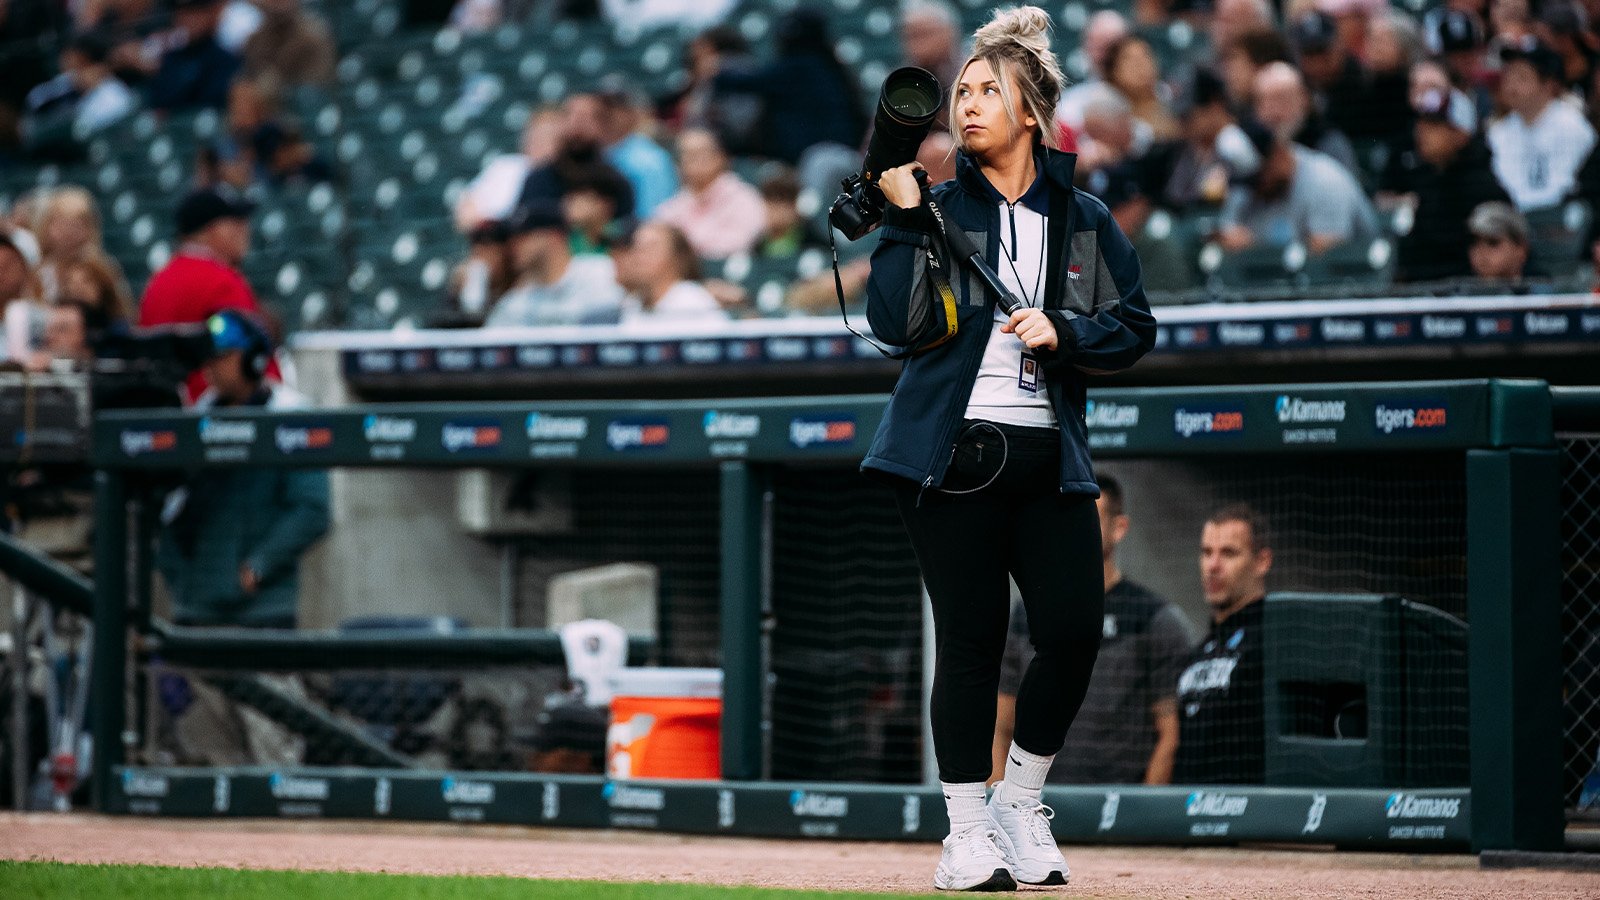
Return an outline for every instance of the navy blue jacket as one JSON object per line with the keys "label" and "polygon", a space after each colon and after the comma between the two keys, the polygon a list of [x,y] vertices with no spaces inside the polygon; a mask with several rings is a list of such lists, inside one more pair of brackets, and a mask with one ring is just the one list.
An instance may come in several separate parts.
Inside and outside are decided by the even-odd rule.
{"label": "navy blue jacket", "polygon": [[[1057,350],[1040,353],[1048,394],[1062,433],[1061,492],[1098,496],[1088,450],[1085,419],[1086,375],[1128,369],[1154,345],[1156,329],[1144,292],[1139,261],[1131,245],[1102,201],[1072,187],[1076,155],[1044,149],[1036,161],[1041,176],[1024,199],[1034,210],[1046,205],[1048,257],[1044,307],[1058,334]],[[862,468],[912,480],[927,488],[942,484],[992,327],[996,300],[964,266],[950,279],[957,300],[958,330],[954,338],[906,361]],[[879,340],[905,347],[927,332],[927,318],[944,319],[938,303],[928,303],[928,244],[937,227],[927,205],[908,210],[888,204],[868,283],[868,321]],[[992,268],[998,264],[1001,196],[963,152],[957,156],[957,177],[931,189],[948,222],[966,231]]]}

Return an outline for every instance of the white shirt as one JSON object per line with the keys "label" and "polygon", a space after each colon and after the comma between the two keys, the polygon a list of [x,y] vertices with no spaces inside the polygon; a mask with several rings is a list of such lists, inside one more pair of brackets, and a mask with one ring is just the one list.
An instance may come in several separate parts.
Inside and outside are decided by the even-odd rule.
{"label": "white shirt", "polygon": [[690,281],[679,281],[670,287],[650,309],[645,309],[639,297],[630,294],[624,301],[620,325],[624,327],[658,324],[690,324],[695,325],[727,322],[730,316],[701,284]]}
{"label": "white shirt", "polygon": [[613,318],[621,300],[622,290],[616,283],[612,259],[601,255],[582,255],[572,257],[561,277],[550,284],[528,283],[514,286],[503,295],[491,310],[485,322],[485,327],[575,325],[593,321],[608,321]]}
{"label": "white shirt", "polygon": [[506,154],[495,157],[484,168],[465,188],[465,193],[470,197],[475,213],[483,220],[503,221],[509,218],[531,168],[528,158],[520,154]]}
{"label": "white shirt", "polygon": [[1596,133],[1575,105],[1564,100],[1556,100],[1549,103],[1530,124],[1518,114],[1510,113],[1488,127],[1487,141],[1493,153],[1493,171],[1519,210],[1526,211],[1553,206],[1565,200],[1574,187],[1577,173],[1595,145]]}
{"label": "white shirt", "polygon": [[[1042,371],[1035,370],[1037,391],[1026,391],[1020,384],[1024,343],[1014,334],[1003,333],[1000,328],[1011,318],[997,304],[984,354],[964,417],[1032,427],[1056,427],[1057,421],[1046,389]],[[1042,307],[1045,290],[1046,218],[1021,203],[1009,204],[1001,202],[1000,207],[1000,257],[997,268],[1002,283],[1024,305]]]}

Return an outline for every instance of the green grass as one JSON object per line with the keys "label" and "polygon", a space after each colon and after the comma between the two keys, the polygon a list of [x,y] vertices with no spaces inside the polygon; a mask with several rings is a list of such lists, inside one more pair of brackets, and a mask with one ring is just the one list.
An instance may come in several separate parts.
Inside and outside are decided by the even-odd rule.
{"label": "green grass", "polygon": [[334,898],[342,900],[498,900],[533,898],[556,900],[800,900],[882,900],[927,895],[807,891],[656,884],[542,880],[501,877],[400,875],[361,873],[248,870],[0,861],[0,897],[4,900],[232,900],[294,900],[298,898]]}

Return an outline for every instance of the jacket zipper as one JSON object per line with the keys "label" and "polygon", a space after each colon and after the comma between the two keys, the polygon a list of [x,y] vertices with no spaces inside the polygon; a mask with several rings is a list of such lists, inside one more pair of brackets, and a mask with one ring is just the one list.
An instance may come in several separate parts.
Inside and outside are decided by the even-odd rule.
{"label": "jacket zipper", "polygon": [[1010,231],[1010,257],[1012,262],[1018,261],[1017,250],[1018,245],[1016,224],[1015,219],[1015,203],[1006,203],[1009,217]]}

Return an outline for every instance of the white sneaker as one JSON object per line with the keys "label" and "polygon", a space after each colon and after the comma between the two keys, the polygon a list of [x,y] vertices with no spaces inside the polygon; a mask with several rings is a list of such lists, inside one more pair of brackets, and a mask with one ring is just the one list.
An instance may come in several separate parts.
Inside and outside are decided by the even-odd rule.
{"label": "white sneaker", "polygon": [[1054,814],[1052,809],[1036,799],[1000,801],[999,785],[988,803],[987,811],[997,833],[995,840],[1010,870],[1019,882],[1035,885],[1064,885],[1068,883],[1070,872],[1051,832],[1050,822]]}
{"label": "white sneaker", "polygon": [[934,877],[934,886],[941,890],[998,892],[1016,890],[1016,883],[996,842],[997,833],[991,822],[978,822],[944,838],[941,858]]}

